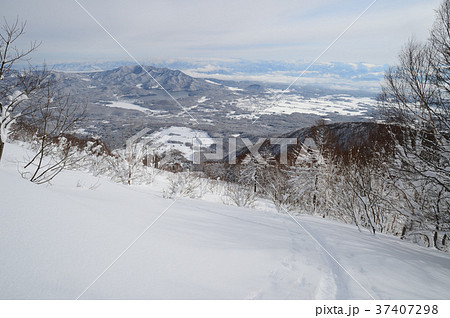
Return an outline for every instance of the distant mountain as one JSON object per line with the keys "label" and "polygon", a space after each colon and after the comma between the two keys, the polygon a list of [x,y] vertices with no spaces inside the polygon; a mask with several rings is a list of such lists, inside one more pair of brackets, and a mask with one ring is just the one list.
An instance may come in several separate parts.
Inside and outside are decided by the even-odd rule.
{"label": "distant mountain", "polygon": [[[375,91],[379,89],[379,84],[388,65],[376,65],[362,62],[352,63],[332,62],[311,64],[306,61],[252,61],[241,59],[178,59],[174,60],[152,59],[142,63],[162,68],[177,69],[182,71],[186,74],[195,77],[240,81],[246,80],[273,83],[291,83],[302,74],[301,79],[297,81],[296,85],[303,86],[315,86],[324,87],[362,89]],[[58,71],[92,71],[105,70],[125,66],[133,66],[137,64],[129,61],[107,61],[109,62],[86,63],[73,63],[57,64],[52,67]],[[303,73],[308,68],[307,72]]]}
{"label": "distant mountain", "polygon": [[120,67],[125,66],[129,66],[136,65],[136,62],[124,61],[105,61],[103,62],[77,62],[59,63],[51,65],[51,69],[55,71],[62,72],[89,72],[109,70]]}
{"label": "distant mountain", "polygon": [[123,85],[139,85],[140,88],[145,89],[161,89],[161,86],[168,91],[184,91],[186,90],[193,91],[214,89],[218,89],[213,85],[201,79],[196,79],[178,70],[173,70],[165,68],[160,68],[149,66],[145,66],[145,69],[139,66],[124,66],[109,71],[92,73],[90,76],[94,81],[100,81],[105,85],[113,85],[119,83]]}
{"label": "distant mountain", "polygon": [[161,89],[160,85],[169,91],[193,91],[217,89],[217,86],[207,82],[202,79],[196,79],[178,70],[172,70],[165,68],[160,68],[149,66],[142,67],[138,66],[123,66],[111,70],[76,73],[68,72],[55,72],[53,76],[61,83],[69,83],[72,85],[78,82],[78,86],[85,86],[94,89],[100,87],[107,87],[112,90],[118,86],[124,88],[134,88],[144,90]]}

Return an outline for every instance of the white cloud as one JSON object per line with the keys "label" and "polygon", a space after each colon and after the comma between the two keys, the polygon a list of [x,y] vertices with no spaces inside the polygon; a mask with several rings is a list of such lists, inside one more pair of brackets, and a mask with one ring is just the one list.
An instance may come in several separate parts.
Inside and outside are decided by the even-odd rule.
{"label": "white cloud", "polygon": [[190,71],[194,72],[203,73],[207,73],[221,71],[229,71],[229,69],[225,67],[215,65],[207,64],[205,66],[190,70]]}
{"label": "white cloud", "polygon": [[266,74],[246,74],[242,73],[226,74],[207,74],[190,70],[184,70],[185,73],[191,76],[199,78],[213,78],[221,80],[244,81],[274,83],[291,85],[296,80],[297,80],[295,84],[299,86],[312,85],[318,85],[333,89],[341,89],[356,90],[358,89],[379,92],[380,85],[378,81],[354,81],[350,79],[342,79],[336,74],[321,74],[321,77],[313,76],[311,77],[306,74],[301,77],[290,75],[290,72],[286,72],[278,71]]}
{"label": "white cloud", "polygon": [[[177,57],[203,57],[265,59],[296,59],[313,60],[373,1],[349,0],[263,0],[259,1],[241,0],[218,1],[210,0],[135,1],[103,0],[92,1],[78,0],[133,54],[140,59],[152,56]],[[15,0],[2,9],[2,14],[10,20],[17,16],[28,21],[27,40],[35,39],[44,41],[38,55],[49,60],[73,60],[97,58],[110,59],[122,59],[127,56],[108,36],[74,1],[46,0],[37,1]],[[393,1],[379,1],[331,48],[321,61],[365,61],[378,64],[393,62],[402,44],[412,35],[424,40],[434,19],[434,10],[441,0],[397,0]]]}

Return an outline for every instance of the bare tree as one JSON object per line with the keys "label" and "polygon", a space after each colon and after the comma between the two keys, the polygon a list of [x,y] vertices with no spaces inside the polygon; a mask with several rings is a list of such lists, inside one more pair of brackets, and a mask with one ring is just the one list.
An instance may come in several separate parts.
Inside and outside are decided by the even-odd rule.
{"label": "bare tree", "polygon": [[30,62],[30,56],[41,44],[33,41],[27,49],[20,49],[16,44],[19,39],[24,35],[25,31],[26,23],[20,23],[17,18],[13,23],[9,23],[5,20],[0,32],[0,160],[1,160],[5,143],[10,133],[10,126],[21,116],[25,116],[35,111],[34,105],[31,101],[36,93],[47,85],[46,80],[49,74],[45,67],[37,68],[31,66]]}
{"label": "bare tree", "polygon": [[[411,206],[420,216],[416,214],[416,218],[421,220],[420,230],[427,229],[434,232],[433,240],[437,241],[439,236],[448,237],[450,229],[450,49],[450,0],[444,0],[437,12],[437,18],[431,32],[431,38],[425,43],[418,43],[413,40],[409,41],[399,55],[399,65],[390,69],[385,76],[380,100],[387,120],[393,123],[396,128],[401,127],[402,134],[391,133],[396,145],[395,159],[391,162],[397,173],[396,178],[401,179],[402,190]],[[430,245],[438,246],[431,241]]]}
{"label": "bare tree", "polygon": [[55,83],[48,86],[37,95],[34,101],[35,110],[23,119],[29,123],[36,129],[35,134],[37,153],[29,159],[24,168],[23,176],[27,177],[32,182],[41,184],[51,181],[56,175],[71,164],[71,160],[74,156],[78,148],[76,143],[71,141],[70,134],[76,126],[76,124],[82,120],[86,109],[86,105],[73,102],[70,97],[62,94],[55,88]]}
{"label": "bare tree", "polygon": [[130,143],[123,149],[118,149],[113,152],[114,155],[107,158],[107,160],[112,179],[119,182],[130,185],[136,182],[139,183],[142,181],[152,181],[147,179],[147,169],[144,164],[147,154],[147,150],[146,145],[137,142],[135,143]]}

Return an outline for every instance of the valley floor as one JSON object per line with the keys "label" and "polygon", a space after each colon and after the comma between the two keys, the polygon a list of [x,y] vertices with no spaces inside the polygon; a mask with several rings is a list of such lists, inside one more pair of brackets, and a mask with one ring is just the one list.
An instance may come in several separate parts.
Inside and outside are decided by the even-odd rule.
{"label": "valley floor", "polygon": [[[21,178],[17,171],[17,159],[22,151],[19,146],[8,144],[4,158],[0,165],[0,299],[127,299],[372,299],[450,299],[450,255],[404,242],[397,238],[360,232],[355,227],[309,216],[300,216],[293,219],[287,215],[228,206],[218,203],[187,199],[165,199],[157,188],[150,186],[125,186],[81,172],[67,171],[58,176],[51,186],[35,185]],[[128,251],[118,258],[128,246]]]}

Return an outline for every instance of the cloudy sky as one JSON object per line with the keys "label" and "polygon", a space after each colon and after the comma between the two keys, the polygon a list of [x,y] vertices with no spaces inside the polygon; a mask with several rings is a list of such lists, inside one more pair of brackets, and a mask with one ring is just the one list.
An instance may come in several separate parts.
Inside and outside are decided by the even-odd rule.
{"label": "cloudy sky", "polygon": [[[137,59],[148,60],[154,57],[163,58],[239,58],[253,60],[295,60],[312,61],[374,1],[372,0],[231,0],[225,1],[207,0],[77,0]],[[0,12],[9,22],[17,18],[27,21],[27,34],[22,38],[25,42],[39,39],[43,43],[34,59],[38,63],[44,60],[48,63],[130,59],[125,52],[86,14],[74,0],[0,0]],[[434,9],[438,7],[440,0],[378,0],[330,50],[319,61],[364,62],[379,64],[394,63],[399,50],[409,37],[425,40],[434,19]]]}

